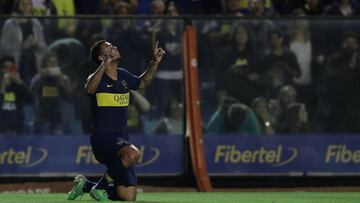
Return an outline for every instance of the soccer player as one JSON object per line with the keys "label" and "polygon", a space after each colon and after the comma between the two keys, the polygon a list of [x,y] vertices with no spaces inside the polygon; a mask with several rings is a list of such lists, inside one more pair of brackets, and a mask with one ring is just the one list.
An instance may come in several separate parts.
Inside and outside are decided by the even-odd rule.
{"label": "soccer player", "polygon": [[91,58],[99,67],[88,78],[85,87],[86,91],[90,94],[93,120],[93,127],[92,134],[90,139],[94,155],[98,161],[106,166],[107,170],[104,176],[96,183],[91,182],[83,176],[79,175],[75,178],[75,184],[72,190],[69,194],[68,199],[73,200],[85,193],[89,193],[96,201],[112,200],[135,201],[137,190],[137,180],[133,166],[138,160],[140,156],[140,150],[130,143],[127,128],[127,117],[129,101],[129,90],[144,89],[152,80],[165,51],[156,44],[153,53],[153,59],[144,73],[139,76],[134,76],[124,69],[118,68],[118,63],[121,56],[117,48],[105,40],[101,40],[94,43],[90,51]]}

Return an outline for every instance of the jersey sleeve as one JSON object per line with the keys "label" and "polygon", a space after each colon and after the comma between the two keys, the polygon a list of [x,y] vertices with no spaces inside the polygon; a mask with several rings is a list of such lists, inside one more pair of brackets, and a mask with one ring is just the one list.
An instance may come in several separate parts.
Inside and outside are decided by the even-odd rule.
{"label": "jersey sleeve", "polygon": [[120,73],[122,77],[126,80],[128,84],[128,88],[131,90],[137,90],[139,88],[141,80],[139,77],[132,74],[126,70],[121,68],[120,69],[119,68],[120,72]]}

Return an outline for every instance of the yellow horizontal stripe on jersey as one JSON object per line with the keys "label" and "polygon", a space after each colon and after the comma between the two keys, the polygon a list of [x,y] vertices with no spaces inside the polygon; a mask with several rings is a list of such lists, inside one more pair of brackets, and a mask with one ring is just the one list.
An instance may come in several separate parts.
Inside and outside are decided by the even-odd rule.
{"label": "yellow horizontal stripe on jersey", "polygon": [[96,93],[97,106],[102,107],[124,107],[129,105],[129,92],[127,93],[122,94],[116,93]]}

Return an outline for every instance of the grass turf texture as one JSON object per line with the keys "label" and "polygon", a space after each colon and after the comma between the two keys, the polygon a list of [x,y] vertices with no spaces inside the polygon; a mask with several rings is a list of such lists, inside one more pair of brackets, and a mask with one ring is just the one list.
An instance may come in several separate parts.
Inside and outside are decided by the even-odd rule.
{"label": "grass turf texture", "polygon": [[[139,193],[138,195],[137,202],[144,203],[190,203],[265,203],[360,203],[360,192],[222,192],[206,193],[184,192],[167,192],[165,193]],[[66,200],[67,194],[47,194],[43,195],[23,194],[0,194],[0,203],[53,203],[57,202],[80,203],[92,203],[96,202],[87,194],[83,196],[81,200],[76,200],[72,201]]]}

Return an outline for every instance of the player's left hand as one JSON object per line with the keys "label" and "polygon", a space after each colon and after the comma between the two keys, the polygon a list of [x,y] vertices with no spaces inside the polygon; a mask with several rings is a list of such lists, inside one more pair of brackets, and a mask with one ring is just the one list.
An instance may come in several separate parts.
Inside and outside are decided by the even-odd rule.
{"label": "player's left hand", "polygon": [[162,57],[165,53],[165,51],[160,47],[158,47],[159,43],[159,41],[157,41],[155,47],[153,54],[153,61],[156,61],[154,62],[159,63],[161,61]]}

